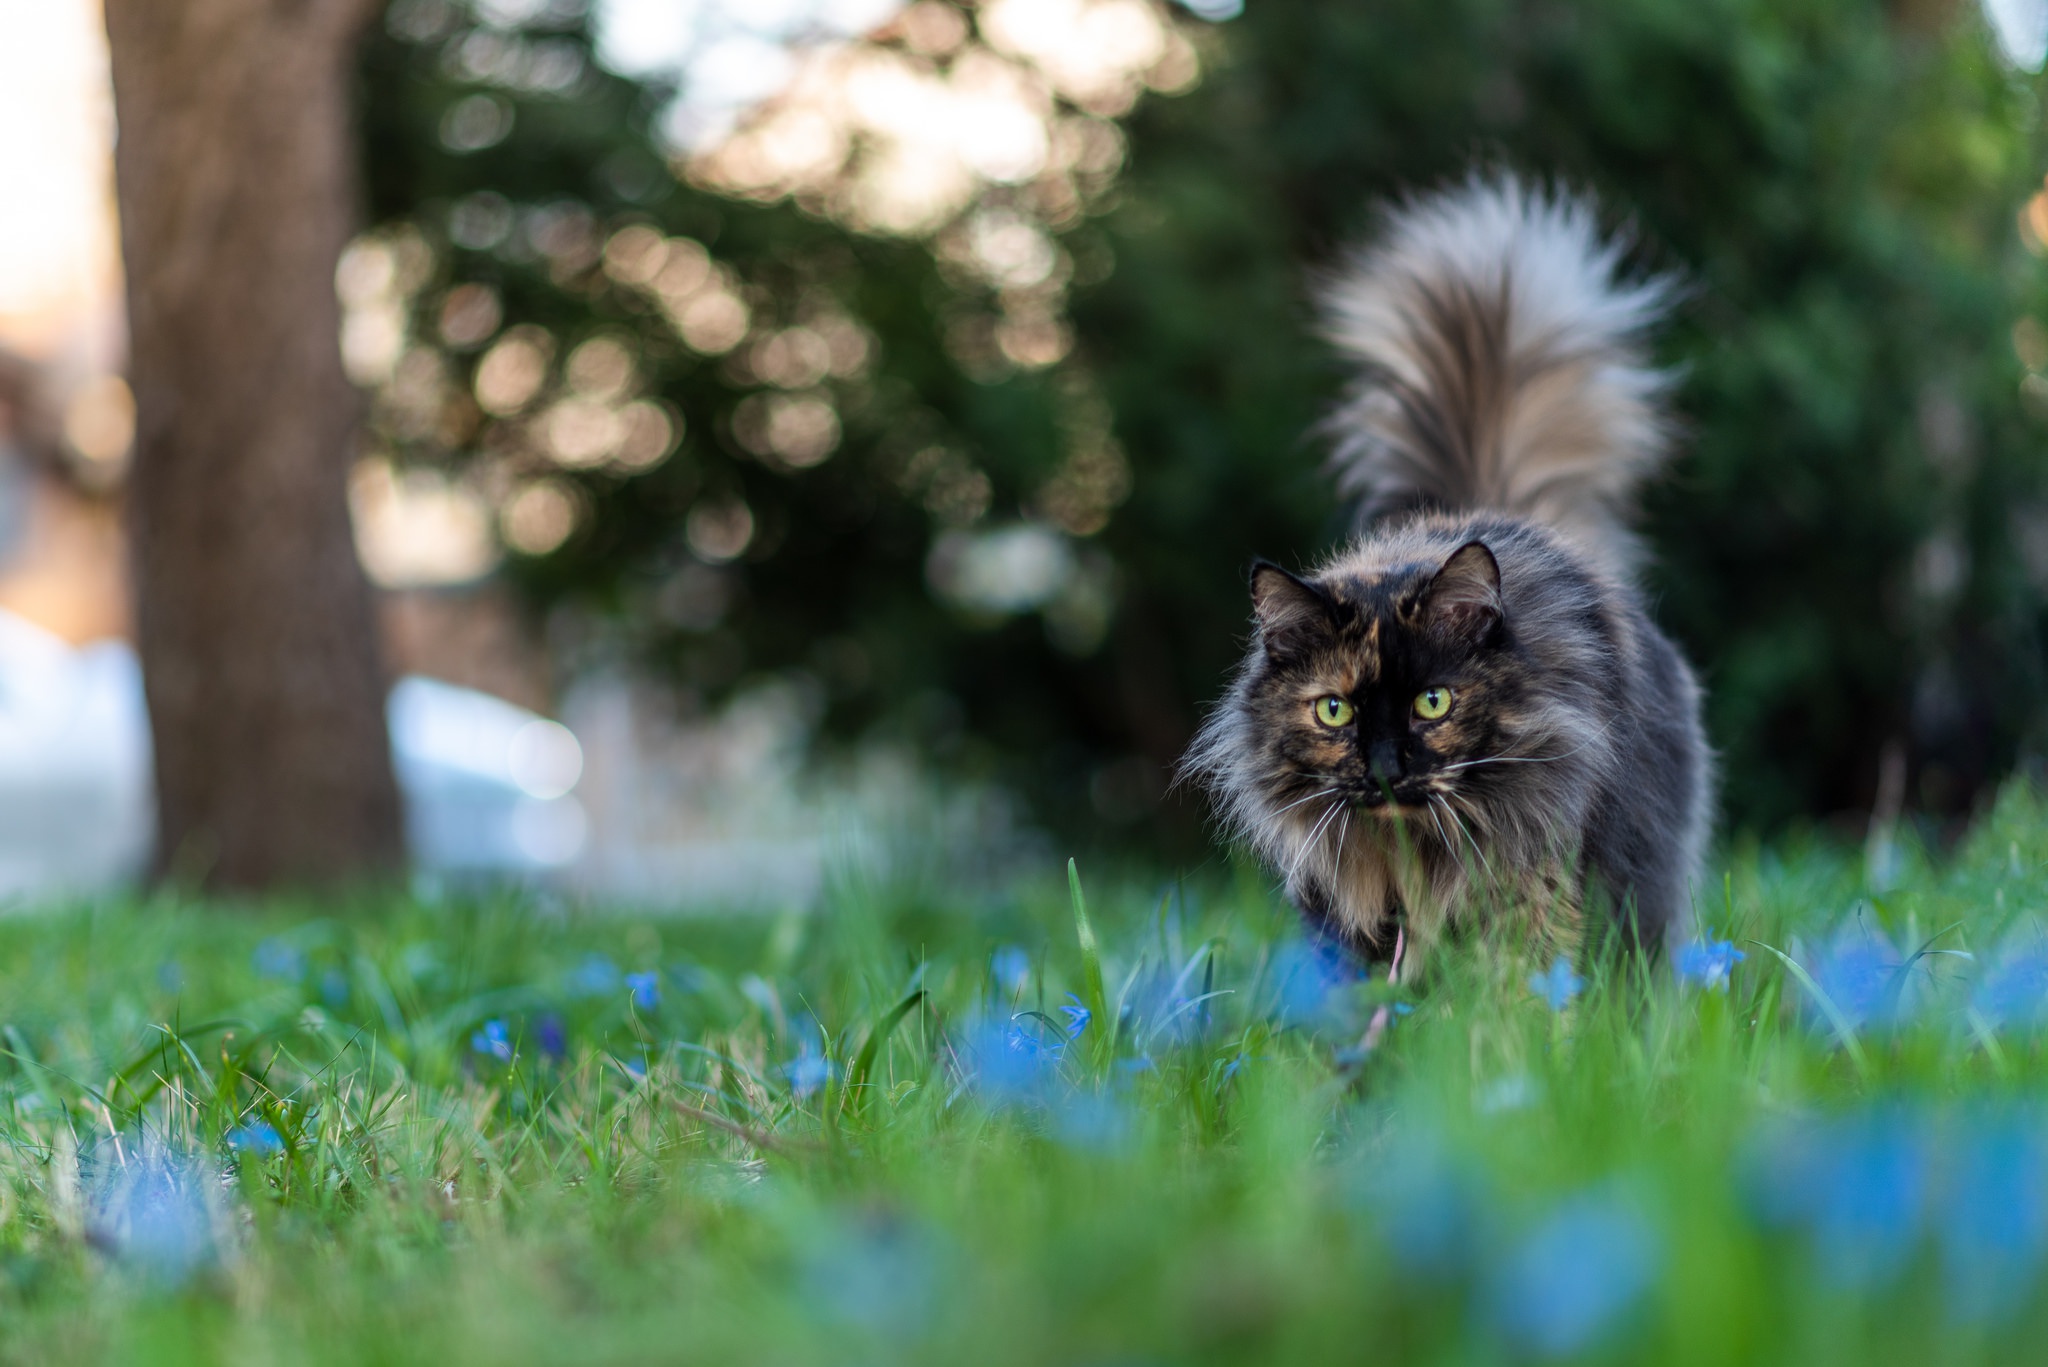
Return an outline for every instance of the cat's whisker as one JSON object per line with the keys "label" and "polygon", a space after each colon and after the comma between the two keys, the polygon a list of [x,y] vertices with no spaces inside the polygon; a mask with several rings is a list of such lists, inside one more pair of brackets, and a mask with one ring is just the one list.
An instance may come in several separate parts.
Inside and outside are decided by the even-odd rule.
{"label": "cat's whisker", "polygon": [[1304,841],[1287,876],[1287,883],[1291,887],[1302,864],[1315,848],[1321,832],[1340,809],[1348,805],[1340,801],[1333,803],[1311,830],[1309,835]]}
{"label": "cat's whisker", "polygon": [[1549,763],[1573,756],[1588,748],[1591,741],[1555,755],[1543,756],[1516,756],[1500,755],[1442,765],[1438,772],[1447,773],[1481,765],[1503,763]]}
{"label": "cat's whisker", "polygon": [[1450,799],[1445,798],[1445,811],[1451,815],[1453,822],[1464,835],[1468,843],[1486,871],[1489,881],[1494,880],[1494,874],[1487,856],[1459,813],[1456,807],[1452,806]]}
{"label": "cat's whisker", "polygon": [[1497,831],[1490,810],[1482,808],[1470,797],[1453,790],[1446,793],[1447,803],[1468,818],[1468,827],[1482,835],[1492,837]]}
{"label": "cat's whisker", "polygon": [[1549,763],[1569,756],[1568,755],[1525,757],[1496,756],[1458,762],[1442,766],[1439,771],[1447,773],[1485,765],[1507,763]]}
{"label": "cat's whisker", "polygon": [[1339,796],[1340,789],[1336,787],[1330,787],[1298,799],[1275,811],[1261,818],[1261,826],[1268,831],[1277,831],[1281,825],[1281,818],[1288,812],[1308,802]]}
{"label": "cat's whisker", "polygon": [[1436,827],[1440,838],[1447,852],[1455,854],[1455,846],[1449,836],[1435,807],[1444,800],[1439,794],[1430,793],[1427,808]]}
{"label": "cat's whisker", "polygon": [[1272,813],[1270,819],[1275,819],[1296,807],[1319,798],[1335,795],[1339,791],[1335,786],[1312,794],[1292,802]]}

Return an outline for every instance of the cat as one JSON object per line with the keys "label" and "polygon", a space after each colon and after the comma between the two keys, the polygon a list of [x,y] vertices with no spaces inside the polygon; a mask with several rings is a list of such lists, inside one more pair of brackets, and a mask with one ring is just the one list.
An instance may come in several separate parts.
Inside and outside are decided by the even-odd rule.
{"label": "cat", "polygon": [[1588,201],[1496,173],[1404,202],[1387,213],[1383,234],[1323,285],[1328,336],[1357,368],[1355,387],[1331,421],[1339,492],[1358,501],[1360,537],[1306,575],[1260,560],[1250,572],[1255,631],[1246,660],[1196,736],[1181,771],[1211,789],[1223,822],[1275,867],[1312,932],[1360,957],[1415,961],[1447,933],[1520,935],[1548,960],[1609,938],[1654,949],[1690,929],[1692,891],[1710,820],[1712,759],[1700,723],[1701,691],[1683,656],[1649,619],[1635,576],[1643,556],[1627,524],[1636,489],[1670,453],[1669,378],[1649,364],[1643,339],[1673,298],[1671,280],[1626,273],[1623,241],[1603,236]]}

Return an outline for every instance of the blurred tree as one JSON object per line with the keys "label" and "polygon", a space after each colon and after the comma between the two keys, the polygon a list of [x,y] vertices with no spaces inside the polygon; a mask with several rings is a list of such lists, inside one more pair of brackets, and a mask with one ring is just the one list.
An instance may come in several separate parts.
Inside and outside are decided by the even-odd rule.
{"label": "blurred tree", "polygon": [[138,421],[130,500],[141,654],[154,736],[162,866],[225,888],[332,880],[394,869],[400,856],[400,824],[367,589],[354,555],[344,491],[360,407],[342,372],[333,277],[354,209],[348,96],[355,47],[372,0],[180,0],[107,0],[119,138],[116,161]]}
{"label": "blurred tree", "polygon": [[[1159,5],[918,4],[862,45],[808,65],[795,90],[671,175],[655,129],[671,90],[597,69],[588,16],[575,0],[473,9],[449,0],[399,0],[364,66],[378,240],[418,269],[397,273],[410,339],[378,381],[377,439],[397,457],[454,471],[498,506],[516,577],[540,603],[579,603],[609,641],[704,698],[768,670],[811,677],[829,735],[892,729],[940,756],[1019,781],[1054,819],[1110,830],[1155,811],[1165,771],[1235,658],[1247,621],[1241,570],[1253,553],[1304,558],[1344,533],[1311,431],[1342,379],[1314,340],[1305,277],[1364,229],[1374,199],[1496,159],[1592,188],[1639,229],[1643,265],[1681,271],[1695,289],[1665,348],[1684,371],[1689,453],[1652,500],[1660,610],[1706,669],[1733,819],[1748,826],[1866,805],[1887,746],[1914,757],[1919,802],[1959,809],[2039,726],[2048,511],[2036,420],[2021,410],[2022,365],[2048,366],[2041,273],[2012,228],[2039,171],[2034,84],[2001,64],[1970,12],[1849,0],[1382,1],[1370,7],[1261,3],[1213,28]],[[990,102],[1021,106],[1045,131],[1036,145],[1009,123],[1008,161],[928,134],[952,98],[961,130],[998,127]],[[1059,46],[1018,16],[1113,13],[1120,38]]]}

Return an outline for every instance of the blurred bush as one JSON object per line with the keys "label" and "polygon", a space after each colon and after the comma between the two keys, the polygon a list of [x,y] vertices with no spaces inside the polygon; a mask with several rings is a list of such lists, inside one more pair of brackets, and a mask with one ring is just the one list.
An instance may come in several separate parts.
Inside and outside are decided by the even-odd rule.
{"label": "blurred bush", "polygon": [[1042,118],[1041,141],[922,200],[877,198],[917,150],[816,122],[829,62],[756,119],[763,138],[672,165],[656,131],[673,89],[604,73],[580,5],[399,0],[363,62],[372,233],[345,279],[358,379],[374,389],[377,449],[404,468],[440,470],[493,507],[514,576],[539,606],[574,604],[571,656],[631,658],[706,701],[768,671],[811,678],[826,736],[899,735],[945,763],[1014,780],[1055,820],[1111,831],[1155,814],[1170,764],[1237,654],[1247,623],[1241,571],[1253,553],[1304,560],[1345,533],[1311,431],[1342,379],[1313,337],[1306,279],[1365,229],[1375,199],[1498,161],[1589,188],[1637,232],[1642,266],[1681,272],[1693,290],[1663,349],[1682,374],[1687,453],[1650,501],[1658,611],[1704,668],[1732,822],[1754,827],[1871,805],[1884,753],[1908,760],[1909,802],[1958,812],[2040,737],[2048,522],[2042,419],[2048,412],[2048,301],[2027,216],[2041,165],[2037,80],[2002,61],[1973,8],[1828,0],[1384,0],[1369,7],[1258,2],[1225,24],[1144,6],[1126,67],[1087,74],[1018,36],[1010,3],[963,11],[933,0],[838,57],[935,89],[1008,91]]}

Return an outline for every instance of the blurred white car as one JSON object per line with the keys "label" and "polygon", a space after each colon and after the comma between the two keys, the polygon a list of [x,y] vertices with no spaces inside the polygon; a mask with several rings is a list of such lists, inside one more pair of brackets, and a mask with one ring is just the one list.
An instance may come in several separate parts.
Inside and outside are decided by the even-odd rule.
{"label": "blurred white car", "polygon": [[[138,663],[131,647],[113,640],[76,648],[15,615],[0,611],[0,896],[92,890],[132,881],[146,869],[153,839],[154,817],[149,726]],[[582,767],[582,750],[568,728],[488,695],[421,677],[407,677],[392,690],[387,713],[397,777],[406,806],[409,848],[421,873],[474,877],[532,877],[574,862],[588,837],[586,815],[574,792]]]}

